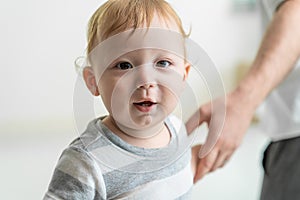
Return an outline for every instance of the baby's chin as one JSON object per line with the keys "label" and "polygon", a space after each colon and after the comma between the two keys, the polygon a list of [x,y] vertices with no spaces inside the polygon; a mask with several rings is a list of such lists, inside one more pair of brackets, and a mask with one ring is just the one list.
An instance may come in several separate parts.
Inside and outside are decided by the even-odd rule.
{"label": "baby's chin", "polygon": [[131,122],[130,124],[119,122],[116,123],[118,127],[121,131],[127,135],[129,135],[136,138],[140,138],[143,139],[152,137],[162,130],[164,126],[164,120],[162,119],[153,119],[153,117],[151,116],[145,116],[141,119],[138,120],[140,121]]}
{"label": "baby's chin", "polygon": [[[139,129],[144,130],[148,128],[151,128],[151,126],[155,126],[158,122],[155,123],[155,118],[156,117],[154,117],[150,114],[146,114],[144,115],[137,118],[139,119],[134,119],[134,123],[136,124],[136,129]],[[156,121],[160,121],[161,120],[156,120]]]}

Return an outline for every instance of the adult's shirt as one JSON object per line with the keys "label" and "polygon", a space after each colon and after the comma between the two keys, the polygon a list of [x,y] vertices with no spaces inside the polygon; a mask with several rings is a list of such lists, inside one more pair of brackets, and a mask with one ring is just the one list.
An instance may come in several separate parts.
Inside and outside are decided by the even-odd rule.
{"label": "adult's shirt", "polygon": [[[271,92],[264,103],[261,108],[261,114],[260,118],[261,122],[261,126],[264,132],[274,141],[296,137],[300,136],[300,59],[291,72],[281,84]],[[263,25],[266,27],[272,18],[274,13],[284,1],[282,0],[261,0],[260,2],[262,14]]]}

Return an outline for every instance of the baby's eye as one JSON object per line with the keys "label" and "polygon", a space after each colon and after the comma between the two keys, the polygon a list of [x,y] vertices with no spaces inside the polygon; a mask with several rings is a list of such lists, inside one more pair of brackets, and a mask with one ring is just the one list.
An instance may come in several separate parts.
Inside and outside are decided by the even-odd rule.
{"label": "baby's eye", "polygon": [[166,60],[160,60],[162,61],[158,61],[156,64],[157,68],[158,67],[166,68],[169,67],[172,63]]}
{"label": "baby's eye", "polygon": [[116,65],[116,66],[118,69],[125,70],[133,68],[133,66],[128,62],[121,62]]}

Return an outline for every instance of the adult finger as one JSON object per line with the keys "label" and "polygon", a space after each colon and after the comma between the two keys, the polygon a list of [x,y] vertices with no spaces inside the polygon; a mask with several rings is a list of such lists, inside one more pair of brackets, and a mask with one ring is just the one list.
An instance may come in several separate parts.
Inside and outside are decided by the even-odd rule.
{"label": "adult finger", "polygon": [[213,166],[211,169],[211,172],[215,171],[215,170],[224,166],[227,162],[233,153],[233,151],[229,152],[227,152],[229,151],[225,152],[221,150],[220,150]]}
{"label": "adult finger", "polygon": [[[209,109],[206,104],[205,106],[203,106],[192,115],[185,124],[186,128],[188,134],[192,133],[193,131],[203,123],[206,122],[208,125],[210,120],[211,115],[210,111],[207,109]],[[205,111],[205,112],[203,111],[204,109]]]}
{"label": "adult finger", "polygon": [[204,177],[205,174],[209,173],[214,164],[216,159],[218,155],[218,150],[214,149],[205,157],[199,161],[197,168],[196,173],[194,177],[194,183],[195,183],[199,180]]}

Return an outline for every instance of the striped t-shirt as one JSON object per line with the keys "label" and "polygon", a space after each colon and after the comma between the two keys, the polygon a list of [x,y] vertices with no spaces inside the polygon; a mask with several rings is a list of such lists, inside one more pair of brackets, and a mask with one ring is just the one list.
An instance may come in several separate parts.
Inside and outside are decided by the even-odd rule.
{"label": "striped t-shirt", "polygon": [[85,132],[70,144],[68,148],[64,150],[55,169],[54,173],[47,192],[44,197],[44,200],[53,199],[87,200],[96,199],[128,199],[149,200],[190,199],[190,196],[193,183],[193,177],[191,169],[191,151],[184,125],[175,116],[170,116],[164,121],[171,134],[171,139],[167,147],[162,148],[148,149],[133,146],[127,143],[111,132],[106,126],[102,124],[101,119],[96,119],[90,122]]}

